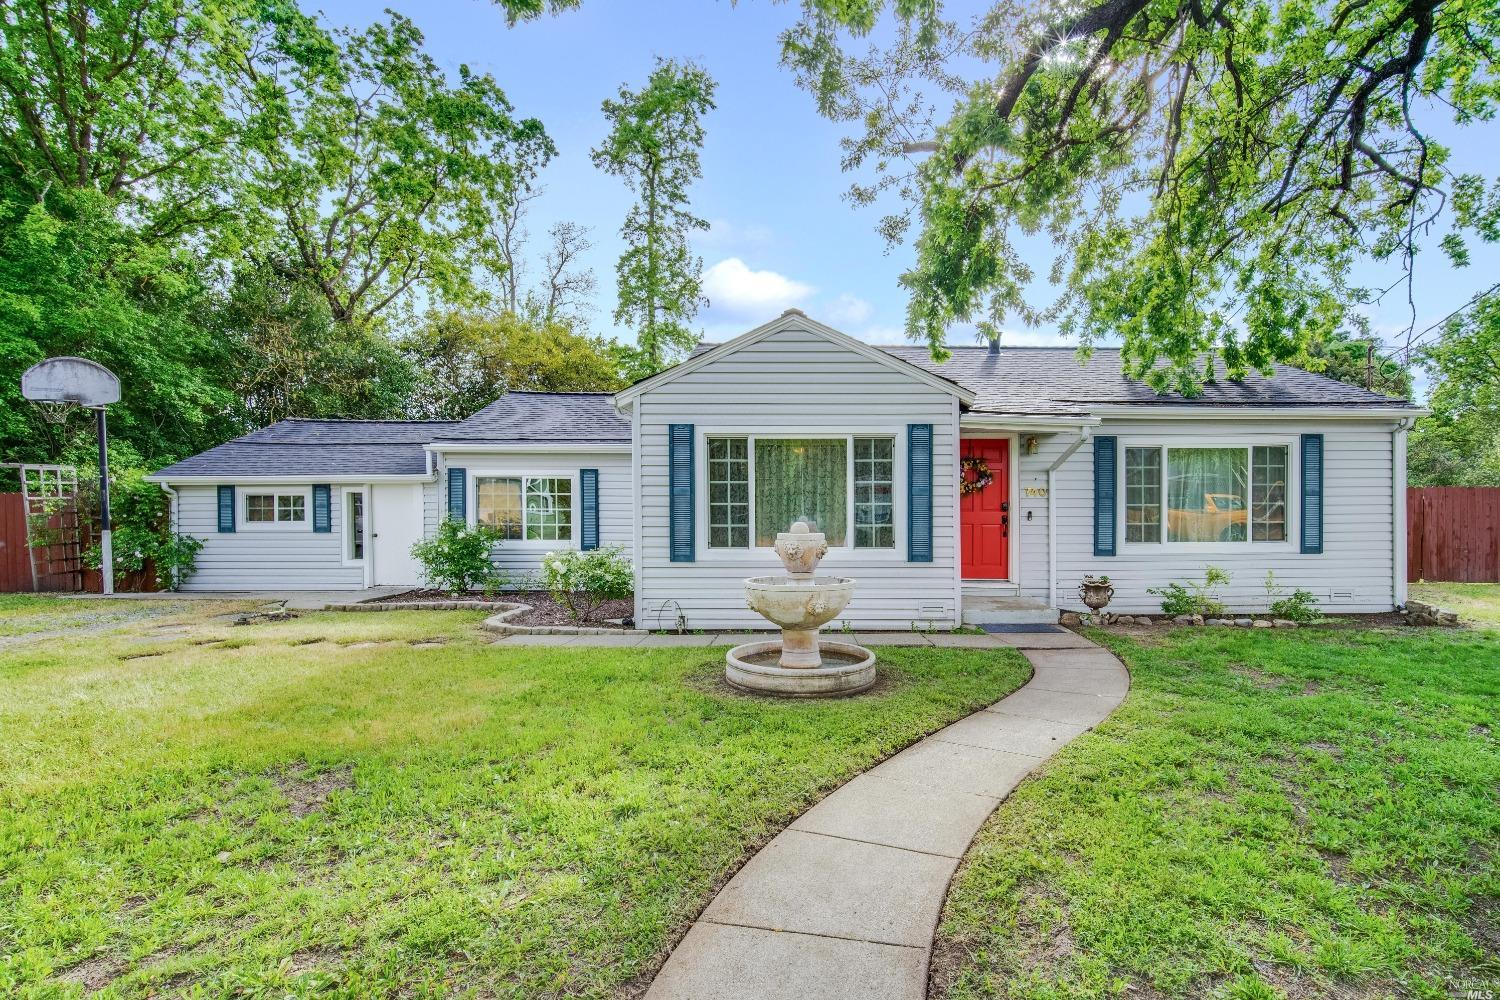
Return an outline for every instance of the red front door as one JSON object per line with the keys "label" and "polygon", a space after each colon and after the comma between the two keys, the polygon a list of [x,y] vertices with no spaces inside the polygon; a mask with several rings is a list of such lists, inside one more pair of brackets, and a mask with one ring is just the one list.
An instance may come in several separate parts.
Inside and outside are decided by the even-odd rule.
{"label": "red front door", "polygon": [[[1009,439],[961,439],[960,455],[964,458],[980,458],[986,463],[993,481],[982,489],[961,495],[962,576],[966,579],[1009,579],[1010,526],[1009,465]],[[973,481],[976,475],[970,471],[963,478]]]}

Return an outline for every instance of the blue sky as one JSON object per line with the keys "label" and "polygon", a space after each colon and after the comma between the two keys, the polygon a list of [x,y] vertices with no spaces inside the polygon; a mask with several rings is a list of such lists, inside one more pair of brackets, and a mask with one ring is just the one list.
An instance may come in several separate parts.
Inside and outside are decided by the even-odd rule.
{"label": "blue sky", "polygon": [[[508,29],[502,11],[484,0],[434,0],[421,4],[390,4],[421,27],[433,57],[452,72],[462,63],[494,75],[521,115],[540,117],[560,152],[541,178],[547,192],[534,203],[529,228],[539,254],[549,225],[565,218],[591,227],[594,247],[586,261],[599,279],[593,328],[629,340],[631,333],[613,326],[614,264],[622,248],[617,231],[632,198],[622,182],[593,168],[588,154],[606,130],[599,104],[623,83],[643,82],[657,55],[698,61],[718,80],[717,110],[708,117],[702,179],[692,188],[692,209],[714,227],[697,239],[712,305],[698,317],[707,339],[724,339],[795,306],[853,335],[875,342],[900,342],[905,299],[895,280],[910,262],[910,246],[888,253],[874,229],[881,208],[854,209],[843,199],[850,180],[839,168],[841,129],[817,115],[811,99],[778,64],[778,34],[794,20],[797,5],[745,0],[736,5],[714,0],[587,0],[575,11]],[[1418,330],[1446,315],[1500,276],[1500,246],[1478,247],[1468,268],[1456,271],[1435,251],[1420,262],[1416,306]],[[1455,145],[1455,167],[1494,173],[1483,147],[1495,149],[1495,124],[1457,132],[1434,125],[1434,136]],[[384,4],[340,0],[316,5],[331,23],[359,28],[382,16]],[[1390,337],[1405,330],[1410,315],[1403,286],[1369,311],[1375,330]],[[1053,330],[1015,328],[1005,331],[1009,343],[1062,343]],[[1396,279],[1394,266],[1363,266],[1358,278],[1369,287],[1386,287]],[[1047,288],[1040,286],[1033,302],[1051,301]],[[952,342],[965,342],[969,334],[956,330]],[[1048,259],[1035,266],[1045,275]]]}

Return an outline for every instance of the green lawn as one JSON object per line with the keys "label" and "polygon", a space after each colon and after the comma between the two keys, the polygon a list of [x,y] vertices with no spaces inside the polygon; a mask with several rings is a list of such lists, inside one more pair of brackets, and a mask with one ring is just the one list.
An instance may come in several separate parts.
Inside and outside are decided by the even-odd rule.
{"label": "green lawn", "polygon": [[744,856],[832,787],[918,737],[1006,694],[1030,674],[1020,656],[992,651],[884,649],[885,680],[875,693],[838,702],[774,702],[738,696],[721,687],[722,649],[603,650],[490,647],[467,613],[318,614],[285,623],[238,627],[209,619],[224,607],[24,600],[0,605],[0,638],[78,625],[116,630],[0,647],[0,996],[146,995],[614,997],[636,985]]}
{"label": "green lawn", "polygon": [[1500,584],[1488,583],[1415,583],[1410,585],[1410,597],[1457,613],[1465,620],[1488,626],[1500,626]]}
{"label": "green lawn", "polygon": [[1447,996],[1448,979],[1500,981],[1500,800],[1500,633],[1483,631],[1316,629],[1269,633],[1200,628],[1133,639],[1100,635],[1131,666],[1133,685],[1126,703],[1097,730],[1075,742],[1018,791],[987,824],[958,874],[942,920],[931,995],[944,998],[1224,997],[1239,1000],[1316,997]]}

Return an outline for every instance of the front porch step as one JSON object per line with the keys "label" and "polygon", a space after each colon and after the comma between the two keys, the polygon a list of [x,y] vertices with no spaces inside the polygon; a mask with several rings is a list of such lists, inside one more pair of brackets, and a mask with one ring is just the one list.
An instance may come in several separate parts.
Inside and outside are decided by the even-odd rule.
{"label": "front porch step", "polygon": [[1057,624],[1060,612],[1041,601],[1015,596],[998,597],[964,593],[962,620],[965,625],[1006,624]]}

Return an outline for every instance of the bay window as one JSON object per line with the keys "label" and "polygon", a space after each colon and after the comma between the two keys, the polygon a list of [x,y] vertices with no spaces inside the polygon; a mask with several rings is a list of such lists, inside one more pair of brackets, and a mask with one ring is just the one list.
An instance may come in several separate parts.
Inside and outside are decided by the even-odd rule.
{"label": "bay window", "polygon": [[1288,444],[1221,447],[1127,446],[1125,452],[1124,522],[1126,543],[1217,543],[1284,542],[1288,539],[1286,502],[1289,461]]}
{"label": "bay window", "polygon": [[494,526],[505,540],[569,541],[572,537],[572,479],[563,477],[501,476],[476,476],[474,480],[475,516],[477,521]]}
{"label": "bay window", "polygon": [[862,548],[893,548],[895,544],[893,490],[893,439],[888,437],[759,437],[754,436],[710,437],[707,442],[708,547],[715,549],[769,547],[794,521],[805,520],[826,536],[829,545]]}

